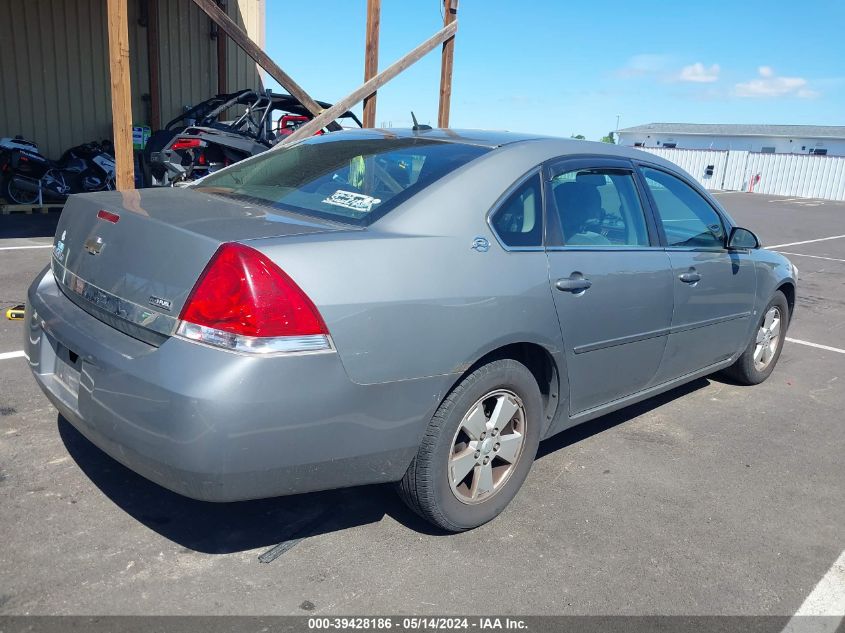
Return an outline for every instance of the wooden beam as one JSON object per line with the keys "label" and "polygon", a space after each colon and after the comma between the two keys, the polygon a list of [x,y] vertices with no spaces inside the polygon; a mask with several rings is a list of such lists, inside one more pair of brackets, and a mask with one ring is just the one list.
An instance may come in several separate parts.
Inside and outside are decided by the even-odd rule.
{"label": "wooden beam", "polygon": [[147,36],[148,68],[150,92],[150,112],[151,116],[150,125],[153,131],[159,130],[162,124],[161,119],[160,67],[159,42],[159,21],[158,0],[147,0]]}
{"label": "wooden beam", "polygon": [[362,85],[350,94],[298,129],[279,143],[277,147],[311,136],[367,96],[372,94],[391,79],[409,67],[448,38],[453,37],[457,30],[458,22],[454,21],[390,66]]}
{"label": "wooden beam", "polygon": [[134,175],[132,133],[132,112],[129,55],[128,21],[127,0],[107,0],[107,12],[109,51],[109,61],[113,131],[116,166],[116,188],[123,191],[134,189]]}
{"label": "wooden beam", "polygon": [[[380,14],[381,0],[367,0],[367,12],[364,81],[369,81],[378,73],[378,58],[380,22]],[[363,128],[375,128],[376,116],[376,108],[377,92],[364,97],[363,108]]]}
{"label": "wooden beam", "polygon": [[[203,11],[242,49],[275,80],[281,85],[307,109],[312,115],[317,116],[322,112],[321,106],[312,98],[286,73],[225,13],[218,7],[214,0],[192,0]],[[333,120],[327,124],[323,124],[333,130],[338,130],[342,127]]]}
{"label": "wooden beam", "polygon": [[[452,82],[452,71],[453,67],[455,38],[452,37],[443,42],[441,57],[441,73],[438,118],[438,128],[449,128]],[[457,19],[458,0],[444,0],[444,26],[452,23]]]}

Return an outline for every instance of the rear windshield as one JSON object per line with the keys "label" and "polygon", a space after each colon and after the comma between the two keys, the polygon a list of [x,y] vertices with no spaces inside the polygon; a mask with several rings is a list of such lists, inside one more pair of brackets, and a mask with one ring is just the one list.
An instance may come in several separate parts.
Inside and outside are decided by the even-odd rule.
{"label": "rear windshield", "polygon": [[333,220],[362,225],[370,224],[430,184],[489,150],[481,147],[417,138],[360,138],[344,139],[328,134],[287,148],[268,152],[246,163],[206,177],[196,187],[199,191],[250,199],[272,206]]}

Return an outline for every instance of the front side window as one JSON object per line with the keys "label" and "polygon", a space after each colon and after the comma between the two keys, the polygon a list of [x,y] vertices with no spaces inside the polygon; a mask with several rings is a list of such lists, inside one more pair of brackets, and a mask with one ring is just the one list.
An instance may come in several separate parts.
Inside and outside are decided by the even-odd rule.
{"label": "front side window", "polygon": [[258,157],[206,177],[195,186],[199,191],[247,199],[282,209],[359,225],[368,225],[432,183],[487,152],[487,148],[422,138],[380,138],[326,134],[286,148],[268,151]]}
{"label": "front side window", "polygon": [[551,183],[552,198],[558,213],[565,246],[646,247],[650,245],[643,208],[636,187],[633,174],[630,170],[609,168],[605,169],[590,168],[567,171],[553,176]]}
{"label": "front side window", "polygon": [[665,172],[649,168],[642,168],[643,175],[656,204],[668,246],[673,247],[712,248],[725,248],[725,232],[720,216],[700,194],[681,180]]}
{"label": "front side window", "polygon": [[509,247],[538,247],[542,245],[542,211],[541,182],[539,172],[520,186],[506,199],[494,213],[491,219],[491,224],[502,242]]}

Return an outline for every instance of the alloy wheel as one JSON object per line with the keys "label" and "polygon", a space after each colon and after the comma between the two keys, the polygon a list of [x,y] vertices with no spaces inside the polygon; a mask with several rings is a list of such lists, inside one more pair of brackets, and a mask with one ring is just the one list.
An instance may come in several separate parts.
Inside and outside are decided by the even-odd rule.
{"label": "alloy wheel", "polygon": [[511,391],[500,389],[487,393],[472,406],[463,418],[454,437],[448,464],[448,476],[451,488],[458,500],[467,504],[481,503],[494,495],[505,485],[521,456],[525,435],[526,416],[524,406],[520,398]]}
{"label": "alloy wheel", "polygon": [[771,362],[777,351],[781,334],[782,315],[779,307],[773,306],[766,313],[756,336],[754,353],[753,354],[754,366],[757,371],[763,371]]}

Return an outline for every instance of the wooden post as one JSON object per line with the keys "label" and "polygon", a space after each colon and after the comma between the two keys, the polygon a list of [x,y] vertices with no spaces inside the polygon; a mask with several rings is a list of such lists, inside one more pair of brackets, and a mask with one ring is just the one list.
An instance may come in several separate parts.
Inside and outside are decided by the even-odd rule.
{"label": "wooden post", "polygon": [[344,112],[367,96],[373,93],[383,85],[423,57],[423,56],[454,35],[457,31],[458,23],[453,21],[417,47],[348,95],[299,128],[275,146],[278,147],[313,135]]}
{"label": "wooden post", "polygon": [[[449,128],[451,95],[452,89],[452,73],[453,65],[455,36],[445,40],[442,47],[441,64],[440,97],[438,115],[438,128]],[[444,0],[444,27],[456,21],[458,5],[458,0]]]}
{"label": "wooden post", "polygon": [[[214,0],[192,0],[203,11],[241,48],[274,79],[281,85],[307,109],[312,115],[317,116],[322,112],[321,106],[312,98],[286,73],[225,13],[218,7]],[[338,130],[342,127],[333,119],[329,124],[323,123],[331,130]]]}
{"label": "wooden post", "polygon": [[[367,0],[367,12],[364,81],[368,81],[378,73],[378,59],[380,20],[380,12],[381,0]],[[363,107],[363,128],[375,128],[376,116],[376,107],[377,93],[375,92],[364,98]]]}
{"label": "wooden post", "polygon": [[134,174],[132,136],[132,116],[129,53],[128,22],[127,0],[107,0],[107,9],[110,79],[114,142],[116,166],[116,189],[121,190],[129,190],[134,188]]}
{"label": "wooden post", "polygon": [[[228,92],[227,85],[227,74],[228,70],[227,63],[227,39],[225,31],[218,26],[216,36],[217,66],[217,90],[218,94],[224,94]],[[225,12],[226,6],[226,0],[218,0],[221,7]]]}
{"label": "wooden post", "polygon": [[159,0],[147,0],[147,41],[151,115],[150,125],[153,131],[158,130],[161,126],[160,66],[159,43],[159,31],[158,27],[159,19],[158,4]]}

